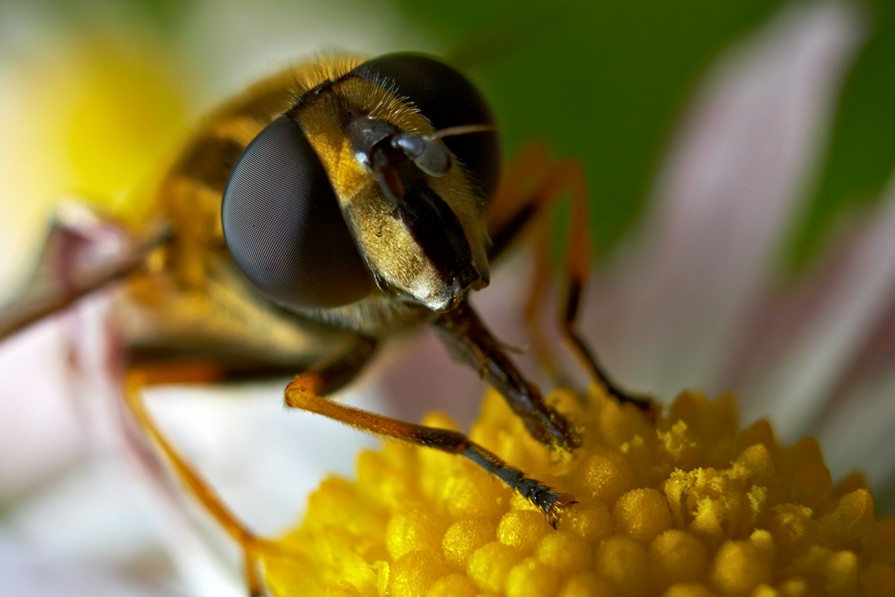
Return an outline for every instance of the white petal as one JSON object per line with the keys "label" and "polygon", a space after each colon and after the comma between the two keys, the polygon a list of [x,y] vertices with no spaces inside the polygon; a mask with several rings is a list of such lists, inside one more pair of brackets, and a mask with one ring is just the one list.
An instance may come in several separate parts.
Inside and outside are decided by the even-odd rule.
{"label": "white petal", "polygon": [[37,326],[0,346],[0,377],[3,381],[3,397],[0,401],[0,501],[11,500],[34,489],[67,467],[86,457],[88,453],[88,443],[74,401],[74,396],[62,383],[65,367],[61,347],[63,332],[61,324],[57,321]]}
{"label": "white petal", "polygon": [[[3,583],[10,582],[34,588],[18,593],[1,583],[3,595],[70,594],[58,588],[78,577],[84,583],[74,586],[75,594],[88,595],[92,589],[98,594],[149,595],[156,591],[140,591],[138,585],[128,588],[124,575],[153,562],[153,581],[158,588],[173,579],[150,522],[117,463],[113,460],[94,459],[79,467],[71,467],[66,476],[60,478],[27,501],[7,509],[7,519],[13,527],[0,527],[0,552],[12,541],[22,541],[38,552],[22,549],[18,557],[22,568],[11,569],[9,580],[2,572]],[[4,555],[0,560],[5,565],[12,561]],[[47,574],[33,575],[44,566]]]}
{"label": "white petal", "polygon": [[813,309],[811,325],[807,325],[788,343],[786,353],[769,364],[765,377],[751,391],[766,402],[768,409],[773,408],[779,431],[783,437],[793,438],[808,431],[808,426],[817,420],[827,406],[828,401],[853,360],[886,317],[895,297],[895,212],[895,177],[889,186],[882,208],[875,216],[869,228],[839,266],[841,275]]}
{"label": "white petal", "polygon": [[865,473],[876,498],[878,514],[891,513],[895,507],[895,467],[892,462],[895,451],[895,434],[893,428],[895,417],[895,374],[890,373],[865,382],[855,393],[860,399],[851,400],[846,408],[839,409],[834,417],[830,418],[817,435],[824,450],[825,460],[835,480],[855,470]]}
{"label": "white petal", "polygon": [[741,323],[768,274],[770,259],[788,226],[831,113],[838,86],[862,29],[854,12],[843,4],[788,5],[755,36],[742,43],[720,62],[699,93],[657,184],[654,215],[643,233],[644,245],[638,255],[619,255],[617,277],[604,277],[600,287],[607,289],[588,329],[597,329],[598,346],[612,346],[603,356],[609,369],[627,383],[669,397],[690,384],[716,392]]}
{"label": "white petal", "polygon": [[54,597],[61,595],[73,597],[174,597],[177,593],[152,582],[139,582],[98,566],[80,565],[41,553],[37,553],[32,546],[5,538],[0,530],[0,588],[5,596]]}

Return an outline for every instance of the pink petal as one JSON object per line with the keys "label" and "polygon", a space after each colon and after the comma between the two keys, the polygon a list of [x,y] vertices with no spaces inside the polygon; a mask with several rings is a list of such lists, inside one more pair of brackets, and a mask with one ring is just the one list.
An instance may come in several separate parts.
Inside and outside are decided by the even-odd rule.
{"label": "pink petal", "polygon": [[895,469],[892,462],[892,456],[895,452],[895,435],[893,428],[895,417],[895,374],[890,369],[865,378],[862,383],[852,388],[852,398],[844,408],[838,408],[823,424],[818,434],[828,466],[835,480],[857,469],[865,474],[873,490],[879,514],[891,514],[895,505]]}
{"label": "pink petal", "polygon": [[587,329],[596,329],[597,346],[613,347],[603,355],[608,368],[628,384],[669,397],[688,385],[714,392],[722,389],[722,378],[744,318],[770,276],[771,261],[795,211],[807,175],[816,162],[816,152],[833,109],[839,86],[863,27],[851,8],[841,4],[788,5],[763,29],[724,58],[699,92],[657,184],[654,211],[638,251],[620,255],[612,270],[600,280],[596,307]]}
{"label": "pink petal", "polygon": [[178,593],[160,586],[129,578],[100,566],[80,565],[38,552],[31,546],[6,539],[0,533],[0,585],[4,595],[19,595],[33,597],[54,597],[62,594],[71,597],[172,597]]}

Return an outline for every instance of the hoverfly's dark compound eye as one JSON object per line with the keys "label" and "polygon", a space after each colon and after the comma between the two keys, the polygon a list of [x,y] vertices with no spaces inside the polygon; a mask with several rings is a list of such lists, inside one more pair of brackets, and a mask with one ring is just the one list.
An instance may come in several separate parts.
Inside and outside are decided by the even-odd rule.
{"label": "hoverfly's dark compound eye", "polygon": [[329,179],[317,155],[297,123],[287,116],[281,116],[268,125],[250,144],[234,167],[224,192],[222,207],[222,224],[227,245],[239,269],[257,288],[276,301],[287,306],[303,308],[325,308],[345,305],[363,298],[373,287],[373,282],[348,229]]}
{"label": "hoverfly's dark compound eye", "polygon": [[[415,104],[436,130],[467,125],[494,125],[494,118],[484,98],[466,78],[454,69],[435,59],[415,54],[396,53],[377,57],[355,68],[353,74],[379,84],[389,82],[394,84],[397,95],[406,97]],[[472,134],[447,137],[442,141],[455,154],[475,180],[486,198],[492,197],[498,183],[501,164],[499,139],[495,130]]]}

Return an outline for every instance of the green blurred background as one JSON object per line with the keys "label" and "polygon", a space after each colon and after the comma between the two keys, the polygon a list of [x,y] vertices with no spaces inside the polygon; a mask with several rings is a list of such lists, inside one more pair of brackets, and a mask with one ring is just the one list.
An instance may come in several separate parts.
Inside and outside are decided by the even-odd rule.
{"label": "green blurred background", "polygon": [[[443,54],[465,69],[482,86],[496,108],[510,152],[530,138],[546,139],[558,154],[578,157],[586,167],[594,202],[591,214],[596,249],[604,256],[642,216],[654,174],[675,125],[702,74],[727,47],[756,29],[785,3],[778,0],[643,0],[636,2],[555,0],[551,1],[482,0],[357,0],[309,1],[261,0],[248,4],[191,0],[120,0],[116,3],[41,1],[27,5],[0,2],[0,31],[7,62],[41,44],[40,38],[116,30],[120,39],[135,39],[163,49],[158,60],[195,90],[196,114],[248,80],[248,65],[267,71],[279,65],[288,50],[290,28],[294,28],[293,59],[308,54],[309,44],[374,53],[394,49],[416,49]],[[809,261],[843,210],[877,200],[895,165],[895,10],[889,0],[865,0],[854,3],[867,16],[868,34],[842,91],[829,141],[822,149],[821,175],[803,199],[806,206],[779,261],[789,267]],[[310,14],[314,23],[311,36],[305,24]],[[243,46],[243,41],[259,39],[264,42]],[[36,26],[37,34],[24,32]]]}
{"label": "green blurred background", "polygon": [[[526,4],[523,12],[512,2],[490,2],[486,11],[473,0],[451,2],[451,14],[439,14],[420,8],[428,3],[402,2],[411,14],[446,39],[455,40],[461,53],[465,43],[495,57],[481,73],[482,79],[507,126],[506,137],[512,148],[530,137],[549,139],[558,152],[579,157],[586,166],[596,206],[591,215],[598,249],[605,252],[635,223],[644,206],[660,156],[664,155],[670,134],[696,83],[707,67],[731,44],[751,32],[785,3],[771,0],[719,2],[707,0],[620,2],[542,2]],[[871,22],[868,39],[842,91],[840,103],[818,183],[804,200],[810,204],[781,258],[789,266],[804,263],[815,252],[838,215],[849,206],[878,200],[895,164],[895,3],[874,1],[861,3]],[[469,32],[470,15],[478,12],[481,26]],[[503,15],[515,12],[518,22],[508,22]],[[503,42],[489,37],[488,31],[499,32]],[[501,42],[514,51],[498,52]]]}

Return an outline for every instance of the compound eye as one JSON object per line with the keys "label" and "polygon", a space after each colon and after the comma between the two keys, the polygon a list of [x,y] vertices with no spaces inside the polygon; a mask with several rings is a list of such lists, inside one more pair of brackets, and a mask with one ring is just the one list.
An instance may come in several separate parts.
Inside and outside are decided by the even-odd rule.
{"label": "compound eye", "polygon": [[[381,85],[387,82],[399,97],[407,97],[433,125],[436,130],[457,126],[494,124],[494,118],[484,98],[466,78],[454,69],[435,59],[420,55],[404,53],[382,55],[355,68],[353,74]],[[491,198],[498,182],[501,166],[501,160],[499,139],[496,132],[490,131],[480,133],[447,137],[442,140],[464,165],[475,180],[486,198]]]}
{"label": "compound eye", "polygon": [[371,276],[360,255],[340,210],[333,188],[317,154],[296,122],[282,115],[266,127],[250,144],[235,165],[224,192],[222,207],[222,223],[227,246],[237,265],[248,280],[267,296],[286,306],[302,308],[328,308],[352,303],[366,296],[373,287]]}

